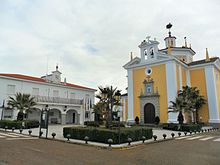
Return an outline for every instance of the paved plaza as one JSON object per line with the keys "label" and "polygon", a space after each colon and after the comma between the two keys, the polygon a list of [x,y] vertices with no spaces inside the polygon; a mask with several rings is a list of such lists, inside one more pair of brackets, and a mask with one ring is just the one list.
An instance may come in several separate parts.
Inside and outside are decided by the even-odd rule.
{"label": "paved plaza", "polygon": [[60,164],[65,165],[85,165],[89,164],[94,165],[104,164],[117,165],[125,164],[130,165],[144,165],[148,164],[153,165],[193,165],[219,165],[220,161],[219,155],[220,153],[220,140],[220,132],[212,132],[187,136],[187,138],[177,138],[174,140],[164,141],[159,143],[145,144],[139,145],[135,147],[120,149],[108,150],[90,146],[71,144],[67,142],[61,142],[52,140],[40,139],[30,139],[8,140],[0,137],[0,165],[49,165],[47,164],[54,165]]}
{"label": "paved plaza", "polygon": [[[67,141],[67,139],[63,137],[63,127],[79,127],[79,125],[49,125],[48,132],[48,138],[51,139],[52,139],[52,133],[56,133],[56,135],[55,139],[58,140],[63,141]],[[163,140],[163,134],[165,134],[167,135],[166,139],[172,139],[171,133],[174,133],[176,137],[177,136],[178,136],[179,131],[174,131],[166,130],[158,128],[153,128],[153,135],[155,135],[157,136],[157,140]],[[88,142],[89,145],[101,147],[108,147],[108,144],[99,143],[95,142]],[[35,137],[39,136],[39,128],[32,128],[32,133],[31,135]],[[70,142],[78,144],[84,144],[85,142],[85,141],[74,139],[70,139]],[[113,145],[112,144],[112,148],[116,148],[125,147],[129,145],[126,143],[118,145],[119,144]],[[22,131],[22,135],[28,135],[29,133],[28,134],[29,129],[25,129]],[[132,142],[131,145],[137,145],[142,144],[142,141],[138,141],[136,142]],[[40,129],[44,132],[43,133],[42,137],[46,137],[46,129]],[[144,142],[146,143],[150,143],[154,141],[153,139],[149,139]],[[20,133],[20,131],[18,129],[13,132],[15,133]],[[183,131],[182,133],[181,131],[181,136],[185,136]],[[202,129],[207,129],[212,127],[205,127]],[[10,133],[12,133],[12,131],[10,130],[6,130]],[[4,130],[5,129],[0,129],[0,130]]]}

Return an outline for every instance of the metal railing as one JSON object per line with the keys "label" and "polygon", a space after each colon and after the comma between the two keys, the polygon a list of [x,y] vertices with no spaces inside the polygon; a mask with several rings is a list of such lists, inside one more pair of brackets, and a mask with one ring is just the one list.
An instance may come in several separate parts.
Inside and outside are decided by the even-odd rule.
{"label": "metal railing", "polygon": [[35,97],[34,101],[39,102],[55,103],[71,104],[82,105],[83,105],[83,99],[72,99],[62,98],[56,97],[40,96],[33,96]]}

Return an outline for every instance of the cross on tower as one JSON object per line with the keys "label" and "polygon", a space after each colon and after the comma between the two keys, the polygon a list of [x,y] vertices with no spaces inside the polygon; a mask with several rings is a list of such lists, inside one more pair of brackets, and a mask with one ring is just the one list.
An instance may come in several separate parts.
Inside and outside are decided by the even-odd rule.
{"label": "cross on tower", "polygon": [[146,38],[148,42],[150,41],[150,37],[152,36],[147,36]]}

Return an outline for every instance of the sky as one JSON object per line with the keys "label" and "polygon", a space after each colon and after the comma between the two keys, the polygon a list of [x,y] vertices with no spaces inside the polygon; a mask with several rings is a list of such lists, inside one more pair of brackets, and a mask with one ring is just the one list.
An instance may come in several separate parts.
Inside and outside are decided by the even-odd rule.
{"label": "sky", "polygon": [[164,48],[164,37],[168,36],[166,26],[170,21],[173,25],[171,30],[173,35],[177,37],[177,46],[184,46],[184,37],[187,37],[187,43],[191,44],[192,48],[196,53],[193,60],[197,60],[205,58],[205,48],[208,48],[210,57],[220,56],[220,0],[183,0],[179,1],[175,0],[83,0],[0,0],[0,73],[11,73],[22,74],[36,77],[40,77],[55,70],[57,63],[62,74],[62,81],[66,76],[67,82],[85,86],[97,89],[98,86],[102,86],[111,85],[120,89],[124,93],[127,86],[127,72],[122,66],[130,60],[130,52],[133,52],[134,56],[140,57],[138,45],[148,36],[155,38],[160,42],[159,48]]}

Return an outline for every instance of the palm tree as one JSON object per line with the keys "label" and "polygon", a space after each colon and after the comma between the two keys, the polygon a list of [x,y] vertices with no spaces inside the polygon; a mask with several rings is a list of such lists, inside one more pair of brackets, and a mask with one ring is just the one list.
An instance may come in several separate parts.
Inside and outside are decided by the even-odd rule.
{"label": "palm tree", "polygon": [[195,87],[184,86],[183,89],[178,92],[178,96],[182,96],[183,99],[185,103],[185,110],[189,112],[188,114],[189,114],[191,120],[191,112],[193,113],[193,117],[195,122],[198,122],[199,118],[198,120],[198,111],[206,102],[205,98],[204,97],[200,95],[200,91]]}
{"label": "palm tree", "polygon": [[17,108],[19,111],[17,118],[17,120],[23,120],[25,118],[25,114],[33,109],[36,104],[35,100],[34,102],[34,97],[31,97],[30,94],[28,94],[16,93],[15,98],[10,96],[9,98],[8,105],[9,106],[11,106],[13,108]]}
{"label": "palm tree", "polygon": [[120,95],[120,91],[116,88],[110,87],[105,87],[105,88],[101,86],[98,87],[100,91],[98,95],[95,96],[99,99],[99,100],[105,107],[108,113],[108,117],[107,115],[108,121],[108,127],[111,128],[113,115],[112,108],[113,110],[113,106],[118,105],[120,105],[120,100],[117,100],[116,96]]}
{"label": "palm tree", "polygon": [[184,119],[183,116],[182,111],[183,113],[185,106],[186,108],[186,102],[185,104],[183,97],[181,96],[179,96],[175,98],[175,101],[170,101],[171,105],[167,108],[169,109],[173,109],[170,111],[168,111],[168,113],[171,112],[176,112],[180,113],[178,115],[178,119],[177,119],[179,123],[179,124],[183,124]]}
{"label": "palm tree", "polygon": [[95,121],[99,121],[98,122],[102,120],[103,120],[103,111],[105,108],[105,107],[104,103],[99,101],[99,102],[94,105],[93,108],[95,115]]}

